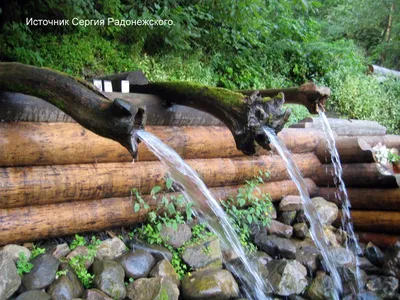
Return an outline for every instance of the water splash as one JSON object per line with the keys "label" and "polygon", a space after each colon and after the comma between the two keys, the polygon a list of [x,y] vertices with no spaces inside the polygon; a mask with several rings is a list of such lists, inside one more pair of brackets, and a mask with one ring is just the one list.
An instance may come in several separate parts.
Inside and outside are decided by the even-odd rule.
{"label": "water splash", "polygon": [[322,126],[325,137],[327,141],[328,150],[329,150],[334,171],[334,181],[339,191],[336,195],[336,198],[340,201],[342,209],[341,210],[341,221],[342,229],[347,232],[349,239],[346,239],[346,249],[351,251],[355,254],[356,278],[356,285],[354,285],[354,280],[349,279],[350,287],[353,293],[360,292],[362,288],[361,283],[361,275],[359,267],[359,260],[358,255],[362,253],[361,249],[357,240],[354,230],[350,211],[351,205],[345,184],[342,177],[343,171],[338,151],[337,150],[334,135],[327,118],[324,112],[319,108],[319,115],[322,121]]}
{"label": "water splash", "polygon": [[248,289],[245,293],[247,296],[254,295],[254,299],[260,300],[271,299],[265,295],[267,291],[272,291],[272,287],[266,279],[261,277],[256,263],[248,258],[233,227],[230,223],[227,215],[218,202],[196,172],[187,164],[183,160],[175,151],[160,141],[157,137],[150,133],[143,130],[139,130],[135,133],[159,159],[164,165],[168,167],[168,175],[176,182],[181,185],[181,190],[186,200],[196,204],[193,208],[196,215],[202,223],[207,223],[209,227],[219,238],[224,249],[231,249],[236,252],[244,268],[236,268],[232,265],[227,264],[227,268],[234,273],[244,282]]}
{"label": "water splash", "polygon": [[313,240],[320,252],[323,258],[323,262],[325,267],[329,272],[334,282],[337,291],[334,291],[334,298],[339,300],[338,292],[342,292],[342,284],[340,276],[336,268],[334,259],[331,254],[328,248],[328,242],[325,235],[322,224],[319,218],[317,211],[310,198],[307,186],[302,176],[300,171],[293,160],[290,152],[281,140],[270,127],[263,127],[264,132],[281,157],[285,164],[288,172],[292,180],[296,185],[300,193],[303,203],[304,212],[310,224],[310,233]]}

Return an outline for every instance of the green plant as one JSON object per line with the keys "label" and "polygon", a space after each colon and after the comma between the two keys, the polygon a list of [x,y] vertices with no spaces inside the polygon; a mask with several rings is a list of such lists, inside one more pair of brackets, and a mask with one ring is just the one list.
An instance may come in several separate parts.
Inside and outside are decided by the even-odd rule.
{"label": "green plant", "polygon": [[75,234],[75,238],[74,239],[70,244],[69,246],[71,250],[73,250],[77,248],[79,246],[84,246],[86,245],[86,241],[84,237],[77,234]]}
{"label": "green plant", "polygon": [[17,266],[17,271],[20,276],[21,276],[26,273],[29,273],[33,267],[33,264],[29,262],[24,252],[20,252],[19,255],[16,266]]}
{"label": "green plant", "polygon": [[43,248],[41,248],[33,244],[31,254],[31,259],[32,259],[41,254],[45,253],[46,250]]}
{"label": "green plant", "polygon": [[55,279],[57,279],[62,276],[65,276],[68,272],[68,270],[63,270],[61,271],[57,271],[56,274]]}

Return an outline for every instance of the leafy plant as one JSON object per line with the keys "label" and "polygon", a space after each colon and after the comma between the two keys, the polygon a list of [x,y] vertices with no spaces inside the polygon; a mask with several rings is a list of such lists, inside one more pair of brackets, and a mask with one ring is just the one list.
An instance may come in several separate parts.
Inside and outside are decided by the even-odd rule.
{"label": "leafy plant", "polygon": [[16,266],[17,266],[17,271],[20,276],[21,276],[26,273],[29,273],[33,267],[33,264],[29,262],[24,252],[20,252],[19,255]]}
{"label": "leafy plant", "polygon": [[73,250],[77,248],[79,246],[84,246],[86,245],[86,241],[84,237],[77,234],[75,234],[75,239],[71,242],[69,246],[71,250]]}
{"label": "leafy plant", "polygon": [[55,279],[57,279],[62,276],[65,276],[68,272],[68,270],[61,270],[63,271],[59,270],[61,271],[57,271],[55,277]]}

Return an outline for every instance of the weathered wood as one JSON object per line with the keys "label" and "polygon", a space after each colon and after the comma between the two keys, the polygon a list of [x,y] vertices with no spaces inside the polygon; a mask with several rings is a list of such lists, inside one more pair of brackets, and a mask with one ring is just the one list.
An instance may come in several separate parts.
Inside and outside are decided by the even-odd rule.
{"label": "weathered wood", "polygon": [[360,243],[361,242],[366,244],[369,242],[371,242],[376,245],[383,248],[386,248],[393,245],[398,241],[400,240],[400,235],[396,235],[380,233],[362,232],[357,232],[357,235]]}
{"label": "weathered wood", "polygon": [[[348,188],[347,191],[351,204],[352,209],[363,210],[379,210],[400,211],[400,189],[398,188],[391,189],[369,188]],[[324,198],[329,201],[333,202],[340,206],[340,204],[335,195],[339,190],[335,188],[318,188],[315,194]]]}
{"label": "weathered wood", "polygon": [[[152,187],[163,184],[166,168],[158,161],[156,162],[116,163],[81,165],[63,165],[28,167],[0,168],[0,201],[10,206],[22,206],[48,202],[55,198],[59,198],[60,202],[64,201],[128,196],[132,188],[138,188],[144,193],[149,193]],[[288,178],[285,166],[282,160],[277,155],[268,155],[270,156],[205,159],[187,160],[188,164],[197,171],[207,186],[213,187],[220,186],[241,184],[259,174],[259,170],[271,172],[271,177],[268,181],[284,180]],[[314,154],[293,154],[295,161],[305,177],[310,177],[321,164]]]}
{"label": "weathered wood", "polygon": [[[87,130],[76,123],[49,123],[17,122],[15,123],[0,123],[0,167],[10,166],[57,165],[64,164],[100,163],[110,162],[131,162],[132,158],[128,151],[117,142],[103,138]],[[225,127],[220,126],[192,127],[185,127],[147,126],[147,130],[155,135],[175,150],[184,158],[188,159],[195,158],[219,158],[239,156],[243,156],[243,153],[236,149],[234,140],[229,130]],[[278,134],[293,153],[312,152],[323,136],[322,132],[314,129],[285,129]],[[138,161],[156,160],[155,156],[143,144],[139,144],[138,153]],[[267,150],[261,149],[258,154],[266,154]]]}
{"label": "weathered wood", "polygon": [[375,65],[369,65],[369,72],[374,74],[383,76],[387,77],[391,77],[400,78],[400,71],[393,70],[379,66]]}

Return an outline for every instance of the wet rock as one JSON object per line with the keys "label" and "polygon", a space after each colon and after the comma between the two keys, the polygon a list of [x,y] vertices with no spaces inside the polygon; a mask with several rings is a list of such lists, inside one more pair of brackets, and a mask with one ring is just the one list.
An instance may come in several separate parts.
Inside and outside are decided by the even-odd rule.
{"label": "wet rock", "polygon": [[296,260],[306,267],[309,276],[313,276],[313,275],[320,266],[321,265],[319,256],[320,254],[317,248],[312,246],[307,246],[309,247],[303,247],[297,250],[296,255]]}
{"label": "wet rock", "polygon": [[[32,290],[23,293],[18,296],[15,300],[49,300],[52,298],[46,292],[37,290]],[[3,299],[2,297],[1,299]],[[57,299],[56,297],[55,299]]]}
{"label": "wet rock", "polygon": [[368,280],[366,286],[368,290],[377,294],[378,295],[388,297],[392,297],[396,292],[399,286],[399,281],[397,278],[390,276],[371,276]]}
{"label": "wet rock", "polygon": [[238,297],[239,289],[237,284],[231,273],[226,270],[208,270],[193,272],[191,276],[185,276],[182,282],[182,294],[184,300],[224,300],[236,297]]}
{"label": "wet rock", "polygon": [[137,239],[133,239],[129,244],[129,247],[133,250],[143,250],[153,255],[157,262],[163,259],[168,259],[170,262],[172,259],[172,253],[166,248],[162,246],[158,245],[150,245],[142,241]]}
{"label": "wet rock", "polygon": [[24,286],[26,290],[35,290],[42,289],[47,287],[54,281],[56,273],[60,264],[60,261],[52,255],[44,253],[46,254],[41,254],[35,257],[31,262],[33,266],[32,270],[28,273],[24,275],[22,281]]}
{"label": "wet rock", "polygon": [[67,243],[63,243],[56,246],[55,250],[53,251],[52,255],[59,259],[66,257],[71,251]]}
{"label": "wet rock", "polygon": [[132,278],[136,279],[139,278],[146,277],[154,266],[156,262],[155,258],[147,252],[143,250],[137,250],[133,252],[128,252],[118,257],[116,260],[123,268],[125,271],[125,276],[128,278]]}
{"label": "wet rock", "polygon": [[365,255],[368,260],[373,264],[378,267],[382,267],[384,262],[384,254],[380,249],[380,248],[375,245],[371,242],[369,242],[366,246],[365,251]]}
{"label": "wet rock", "polygon": [[255,259],[257,259],[258,262],[263,265],[266,266],[269,261],[273,260],[273,258],[269,255],[267,253],[260,251],[258,251],[253,254],[253,255]]}
{"label": "wet rock", "polygon": [[292,225],[294,224],[297,212],[295,211],[282,211],[279,217],[279,221],[287,225]]}
{"label": "wet rock", "polygon": [[21,280],[14,262],[12,256],[10,256],[5,252],[0,252],[0,299],[7,299],[17,291],[21,284]]}
{"label": "wet rock", "polygon": [[329,250],[335,263],[337,267],[344,267],[355,266],[355,258],[353,252],[342,247],[330,247]]}
{"label": "wet rock", "polygon": [[240,257],[238,255],[234,250],[230,249],[226,249],[221,251],[222,253],[223,262],[226,263],[237,259],[238,258]]}
{"label": "wet rock", "polygon": [[324,198],[320,197],[316,197],[311,199],[320,217],[321,223],[324,225],[330,225],[337,219],[339,212],[337,205],[331,202],[326,201]]}
{"label": "wet rock", "polygon": [[279,210],[283,212],[284,211],[297,211],[302,209],[303,208],[303,204],[302,199],[300,196],[293,195],[290,195],[286,196],[280,201],[279,206]]}
{"label": "wet rock", "polygon": [[275,235],[280,237],[289,238],[292,236],[293,232],[293,227],[274,220],[271,220],[270,226],[269,226],[267,230],[269,234]]}
{"label": "wet rock", "polygon": [[96,259],[93,264],[94,283],[96,287],[104,292],[111,297],[115,299],[122,299],[126,297],[126,291],[124,282],[125,274],[124,270],[121,265],[114,261],[107,260],[101,261]]}
{"label": "wet rock", "polygon": [[306,238],[309,234],[309,229],[306,223],[295,223],[293,227],[294,232],[294,236],[300,239],[302,239]]}
{"label": "wet rock", "polygon": [[207,267],[211,267],[222,268],[222,256],[219,239],[215,236],[211,236],[205,240],[191,244],[192,245],[187,245],[182,255],[183,260],[191,267],[196,270]]}
{"label": "wet rock", "polygon": [[382,300],[382,298],[377,296],[376,294],[369,292],[362,292],[356,295],[352,294],[350,295],[346,295],[344,298],[343,296],[343,300]]}
{"label": "wet rock", "polygon": [[66,300],[74,298],[79,298],[83,294],[84,290],[83,286],[81,282],[77,276],[74,270],[66,263],[62,263],[59,269],[61,271],[67,271],[67,273],[58,277],[49,287],[47,291],[50,296],[54,299],[61,300]]}
{"label": "wet rock", "polygon": [[385,254],[384,259],[383,267],[382,268],[384,275],[397,277],[395,278],[400,279],[400,242],[397,242],[396,244],[388,249]]}
{"label": "wet rock", "polygon": [[89,289],[85,291],[83,295],[83,299],[92,300],[114,300],[102,291],[98,289]]}
{"label": "wet rock", "polygon": [[191,239],[192,235],[192,234],[191,230],[189,226],[185,224],[178,224],[177,230],[171,227],[164,225],[163,226],[160,233],[161,237],[166,244],[170,245],[175,249],[179,248],[185,244],[185,243]]}
{"label": "wet rock", "polygon": [[170,262],[166,259],[163,260],[158,262],[155,267],[151,270],[149,276],[152,277],[162,277],[166,279],[171,281],[171,282],[179,287],[180,285],[180,280],[178,275]]}
{"label": "wet rock", "polygon": [[328,241],[328,245],[332,247],[341,247],[341,244],[338,242],[337,237],[334,231],[334,227],[332,226],[324,226],[323,228],[325,236]]}
{"label": "wet rock", "polygon": [[170,281],[164,278],[160,277],[153,278],[143,278],[139,279],[128,285],[127,292],[127,298],[134,300],[166,300],[164,299],[173,300],[178,300],[180,292],[177,286]]}
{"label": "wet rock", "polygon": [[88,256],[88,248],[85,246],[78,246],[66,256],[66,259],[69,260],[77,256],[83,257],[85,256],[89,258],[87,259],[85,259],[85,268],[88,269],[93,264],[94,258],[93,256]]}
{"label": "wet rock", "polygon": [[378,274],[382,271],[381,270],[370,262],[367,258],[363,257],[359,257],[358,260],[358,264],[359,268],[363,270],[368,274]]}
{"label": "wet rock", "polygon": [[297,212],[295,222],[298,223],[304,223],[309,224],[308,220],[303,209],[302,209],[298,211]]}
{"label": "wet rock", "polygon": [[305,267],[301,264],[295,260],[291,261],[287,260],[271,260],[267,265],[267,269],[269,270],[269,274],[268,279],[272,285],[274,289],[275,293],[281,296],[288,296],[294,294],[301,294],[307,285],[307,281],[306,276],[307,272]]}
{"label": "wet rock", "polygon": [[27,248],[19,245],[13,244],[12,244],[4,246],[1,250],[0,253],[3,252],[5,253],[16,263],[19,258],[19,256],[21,252],[24,253],[24,254],[28,261],[29,260],[31,256],[31,251]]}
{"label": "wet rock", "polygon": [[101,242],[99,246],[97,247],[96,258],[100,260],[112,260],[119,256],[125,252],[126,252],[127,247],[126,246],[118,237],[113,237],[115,238],[105,240]]}
{"label": "wet rock", "polygon": [[357,270],[355,266],[346,266],[342,267],[338,268],[339,273],[343,279],[342,278],[343,286],[343,290],[344,294],[349,294],[354,292],[355,289],[356,291],[358,286],[361,291],[365,286],[367,282],[368,276],[364,270],[359,269]]}
{"label": "wet rock", "polygon": [[279,255],[280,257],[292,259],[295,258],[296,250],[295,246],[291,240],[282,238],[272,235],[268,235],[264,233],[261,233],[255,236],[255,242],[263,251],[272,256],[275,257]]}
{"label": "wet rock", "polygon": [[271,211],[269,213],[269,217],[272,219],[276,219],[277,217],[277,211],[275,207],[275,206],[272,205],[271,207]]}
{"label": "wet rock", "polygon": [[331,277],[326,274],[323,272],[317,272],[316,276],[309,286],[307,290],[306,295],[309,299],[322,300],[329,300],[334,299],[334,283]]}

